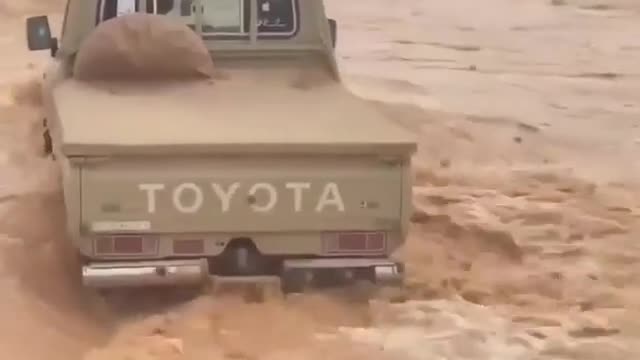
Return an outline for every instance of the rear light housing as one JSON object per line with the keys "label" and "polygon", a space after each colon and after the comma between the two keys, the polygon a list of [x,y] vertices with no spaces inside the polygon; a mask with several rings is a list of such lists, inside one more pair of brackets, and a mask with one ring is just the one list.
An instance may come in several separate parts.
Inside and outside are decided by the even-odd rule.
{"label": "rear light housing", "polygon": [[100,236],[94,240],[94,253],[97,255],[123,256],[132,255],[146,255],[155,254],[157,251],[157,239],[139,235],[114,235],[110,236]]}
{"label": "rear light housing", "polygon": [[173,241],[173,253],[177,255],[188,255],[203,254],[205,250],[204,247],[204,241],[201,239],[177,239]]}
{"label": "rear light housing", "polygon": [[338,255],[343,254],[381,254],[385,252],[387,248],[387,233],[380,231],[352,231],[348,232],[325,233],[323,236],[323,248],[325,253]]}

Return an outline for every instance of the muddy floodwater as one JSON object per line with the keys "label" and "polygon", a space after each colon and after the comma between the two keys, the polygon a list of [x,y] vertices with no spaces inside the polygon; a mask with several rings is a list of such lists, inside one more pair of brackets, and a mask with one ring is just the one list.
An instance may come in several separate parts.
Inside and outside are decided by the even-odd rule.
{"label": "muddy floodwater", "polygon": [[78,285],[75,261],[64,234],[59,174],[54,162],[42,156],[41,109],[38,84],[48,53],[26,51],[24,17],[48,13],[57,32],[65,2],[58,0],[0,1],[0,293],[0,354],[3,359],[25,360],[322,359],[379,359],[632,360],[640,358],[640,47],[640,3],[632,0],[436,0],[326,0],[328,14],[339,21],[338,57],[348,87],[419,137],[419,150],[415,160],[415,207],[410,238],[400,254],[407,261],[408,279],[406,295],[383,296],[366,304],[351,293],[315,293],[257,304],[230,296],[218,298],[206,295],[170,306],[155,296],[137,298],[115,312]]}

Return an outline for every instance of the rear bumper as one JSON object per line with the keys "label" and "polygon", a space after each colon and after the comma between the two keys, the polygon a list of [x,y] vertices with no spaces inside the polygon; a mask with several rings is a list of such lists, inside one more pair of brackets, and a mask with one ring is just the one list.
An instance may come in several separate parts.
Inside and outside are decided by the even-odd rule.
{"label": "rear bumper", "polygon": [[320,258],[318,259],[300,259],[286,260],[283,265],[283,272],[296,271],[306,271],[311,274],[316,270],[337,269],[335,270],[356,271],[359,269],[372,269],[372,279],[376,284],[395,285],[402,283],[404,279],[404,265],[388,259],[372,258]]}
{"label": "rear bumper", "polygon": [[[93,288],[108,288],[131,287],[196,285],[206,283],[210,278],[208,260],[204,259],[143,261],[93,263],[82,267],[82,279],[85,286]],[[394,262],[388,259],[372,258],[320,258],[318,259],[291,259],[283,261],[283,275],[292,272],[304,273],[310,275],[319,270],[335,270],[347,272],[357,271],[359,269],[370,269],[375,283],[392,285],[402,283],[404,272],[402,264]],[[253,281],[249,278],[258,278],[254,276],[245,277],[239,276],[235,277],[228,277],[226,281]]]}
{"label": "rear bumper", "polygon": [[194,259],[196,260],[146,261],[96,263],[83,266],[82,271],[82,278],[84,286],[96,288],[160,286],[181,285],[195,285],[205,282],[208,277],[208,264],[206,259]]}

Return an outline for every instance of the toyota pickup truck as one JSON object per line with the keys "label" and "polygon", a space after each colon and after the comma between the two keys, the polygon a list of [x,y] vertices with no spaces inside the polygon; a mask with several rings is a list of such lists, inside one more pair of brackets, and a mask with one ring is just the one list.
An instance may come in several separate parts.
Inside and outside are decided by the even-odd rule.
{"label": "toyota pickup truck", "polygon": [[[299,291],[316,275],[329,272],[379,282],[402,282],[404,264],[392,255],[406,240],[411,212],[411,158],[417,148],[412,136],[362,99],[349,92],[341,80],[336,59],[337,21],[328,18],[321,0],[195,0],[194,12],[220,7],[218,14],[232,14],[234,8],[258,26],[218,29],[224,37],[209,36],[204,40],[217,66],[226,76],[212,85],[205,82],[141,88],[114,85],[108,89],[90,86],[73,78],[72,63],[82,41],[99,23],[126,10],[159,14],[179,18],[184,15],[185,1],[68,0],[60,41],[52,35],[46,15],[27,19],[27,36],[30,50],[49,50],[52,57],[43,85],[46,118],[44,132],[48,151],[61,168],[69,238],[82,260],[82,278],[87,287],[102,288],[198,284],[214,277],[277,276],[286,291]],[[299,77],[302,72],[314,74],[314,81],[308,83]]]}

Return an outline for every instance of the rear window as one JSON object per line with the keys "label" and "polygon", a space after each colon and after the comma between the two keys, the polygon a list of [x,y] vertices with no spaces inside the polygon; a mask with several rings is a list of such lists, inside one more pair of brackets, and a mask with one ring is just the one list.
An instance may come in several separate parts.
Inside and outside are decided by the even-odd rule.
{"label": "rear window", "polygon": [[199,12],[202,17],[202,36],[206,38],[218,38],[222,37],[241,38],[249,36],[250,28],[250,17],[251,1],[257,1],[258,38],[286,38],[294,36],[297,32],[299,27],[299,17],[298,0],[200,0],[200,9],[197,9],[197,0],[100,0],[99,21],[103,21],[116,16],[134,11],[142,11],[146,8],[147,13],[166,15],[174,17],[186,25],[195,30],[196,17]]}

